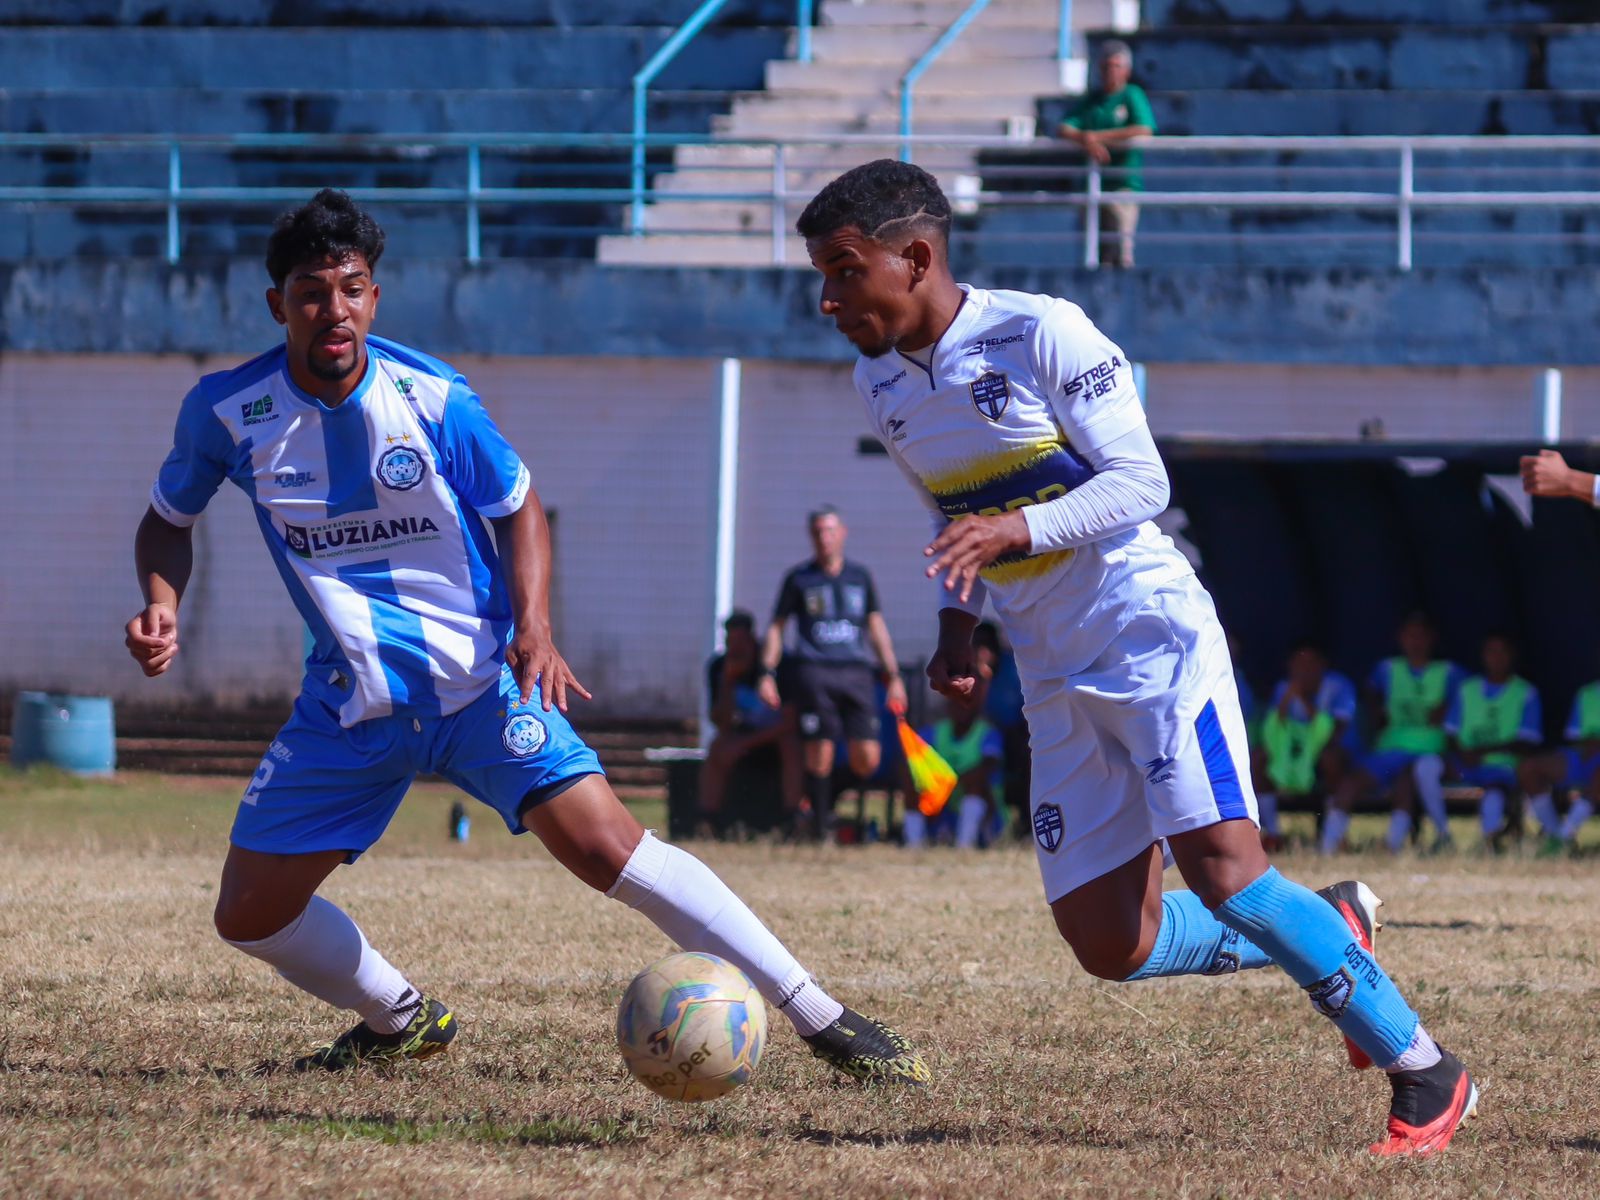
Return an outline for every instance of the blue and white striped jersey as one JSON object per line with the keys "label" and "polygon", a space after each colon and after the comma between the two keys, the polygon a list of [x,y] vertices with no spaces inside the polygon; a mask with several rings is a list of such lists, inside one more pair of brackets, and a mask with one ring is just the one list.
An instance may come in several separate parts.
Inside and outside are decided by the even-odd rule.
{"label": "blue and white striped jersey", "polygon": [[368,337],[368,368],[357,390],[334,409],[301,391],[290,378],[282,345],[230,371],[204,376],[183,402],[170,452],[151,491],[154,509],[175,526],[193,525],[225,477],[249,495],[268,550],[316,641],[307,661],[306,690],[338,709],[343,726],[391,714],[446,715],[464,708],[498,678],[513,614],[493,543],[480,518],[510,515],[520,507],[529,490],[529,473],[461,375],[445,363],[386,339]]}

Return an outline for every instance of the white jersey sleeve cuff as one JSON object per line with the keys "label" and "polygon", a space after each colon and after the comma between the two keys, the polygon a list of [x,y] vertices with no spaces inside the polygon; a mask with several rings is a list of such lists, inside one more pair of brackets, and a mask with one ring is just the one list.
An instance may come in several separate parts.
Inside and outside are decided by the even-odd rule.
{"label": "white jersey sleeve cuff", "polygon": [[1596,474],[1594,478],[1594,482],[1592,490],[1591,502],[1595,507],[1600,507],[1600,474]]}
{"label": "white jersey sleeve cuff", "polygon": [[525,500],[531,485],[531,476],[525,464],[519,463],[516,482],[505,498],[495,504],[482,507],[479,511],[484,516],[494,518],[509,516],[519,510]]}
{"label": "white jersey sleeve cuff", "polygon": [[191,528],[198,520],[200,514],[186,514],[175,508],[161,492],[159,484],[154,484],[151,489],[150,502],[152,508],[168,523],[180,528]]}

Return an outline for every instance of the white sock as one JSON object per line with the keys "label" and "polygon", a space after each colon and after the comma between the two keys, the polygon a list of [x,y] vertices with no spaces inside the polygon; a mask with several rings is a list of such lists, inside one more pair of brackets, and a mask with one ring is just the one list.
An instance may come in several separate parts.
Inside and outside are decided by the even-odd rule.
{"label": "white sock", "polygon": [[1449,839],[1448,814],[1445,803],[1442,781],[1444,770],[1443,760],[1438,755],[1427,755],[1418,759],[1413,766],[1413,776],[1423,809],[1435,825],[1441,837]]}
{"label": "white sock", "polygon": [[1485,837],[1490,837],[1500,832],[1506,823],[1506,800],[1503,792],[1497,788],[1485,789],[1482,799],[1480,817],[1482,830]]}
{"label": "white sock", "polygon": [[1594,813],[1594,805],[1585,796],[1574,799],[1560,828],[1559,836],[1564,841],[1574,841],[1585,822]]}
{"label": "white sock", "polygon": [[1561,821],[1552,793],[1546,792],[1529,797],[1529,806],[1538,821],[1543,833],[1550,836],[1557,836]]}
{"label": "white sock", "polygon": [[684,950],[709,952],[728,959],[748,975],[765,998],[788,1017],[803,1037],[819,1032],[842,1014],[844,1006],[826,994],[791,954],[717,875],[693,856],[675,846],[664,844],[647,831],[608,894],[643,914]]}
{"label": "white sock", "polygon": [[1257,798],[1259,820],[1261,830],[1270,836],[1276,837],[1281,836],[1277,795],[1273,793],[1258,793]]}
{"label": "white sock", "polygon": [[391,1033],[403,1028],[415,1014],[421,998],[399,971],[369,945],[359,928],[345,912],[320,896],[313,896],[302,915],[283,929],[263,940],[243,942],[224,939],[236,948],[273,966],[281,978],[335,1007],[355,1010],[376,1033]]}
{"label": "white sock", "polygon": [[914,848],[925,846],[927,839],[927,821],[919,809],[914,806],[906,810],[902,826],[903,841],[905,846]]}
{"label": "white sock", "polygon": [[1392,811],[1386,842],[1387,848],[1393,853],[1400,853],[1405,847],[1411,835],[1413,823],[1411,813],[1403,808]]}
{"label": "white sock", "polygon": [[1325,813],[1320,849],[1323,854],[1332,854],[1338,851],[1350,826],[1351,814],[1341,809],[1333,808]]}
{"label": "white sock", "polygon": [[988,809],[987,803],[980,796],[968,795],[961,799],[958,814],[958,822],[956,844],[959,848],[968,849],[977,848],[983,821]]}
{"label": "white sock", "polygon": [[1416,1031],[1408,1048],[1394,1063],[1384,1069],[1390,1073],[1415,1070],[1425,1070],[1437,1064],[1442,1057],[1438,1047],[1419,1021]]}

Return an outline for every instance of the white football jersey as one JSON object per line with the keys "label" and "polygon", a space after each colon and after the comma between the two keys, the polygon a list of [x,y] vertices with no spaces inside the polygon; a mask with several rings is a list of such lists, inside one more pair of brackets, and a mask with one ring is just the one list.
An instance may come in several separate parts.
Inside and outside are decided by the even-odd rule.
{"label": "white football jersey", "polygon": [[498,679],[513,613],[493,542],[479,517],[504,517],[520,508],[530,488],[529,473],[460,374],[436,359],[385,339],[369,336],[367,372],[356,391],[334,409],[301,391],[290,378],[282,345],[233,370],[204,377],[183,401],[173,445],[152,491],[151,504],[170,524],[192,526],[224,479],[230,479],[251,498],[262,536],[295,603],[314,635],[304,687],[339,711],[342,725],[394,714],[447,715],[467,706]]}
{"label": "white football jersey", "polygon": [[[1073,304],[1057,298],[1009,291],[987,291],[962,285],[967,298],[932,351],[930,368],[898,352],[858,360],[854,381],[886,446],[935,516],[936,527],[969,514],[998,514],[1063,496],[1095,474],[1085,455],[1143,426],[1145,417],[1126,356]],[[980,611],[985,589],[1006,628],[1024,673],[1040,679],[1080,670],[1097,657],[1159,586],[1193,573],[1188,561],[1152,523],[1077,548],[1006,556],[982,571],[983,584],[964,606],[940,582],[938,606]]]}

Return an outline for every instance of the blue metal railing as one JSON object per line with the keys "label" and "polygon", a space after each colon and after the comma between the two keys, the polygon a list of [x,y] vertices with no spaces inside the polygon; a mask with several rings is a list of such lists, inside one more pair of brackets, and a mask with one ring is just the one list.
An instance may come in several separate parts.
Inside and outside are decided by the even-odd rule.
{"label": "blue metal railing", "polygon": [[991,0],[972,0],[971,4],[955,19],[904,75],[900,81],[899,110],[900,159],[904,161],[911,161],[911,149],[913,94],[916,83],[925,72],[962,33]]}
{"label": "blue metal railing", "polygon": [[806,63],[812,62],[812,29],[814,18],[814,0],[797,0],[797,16],[796,61]]}
{"label": "blue metal railing", "polygon": [[653,81],[688,43],[705,27],[728,0],[704,0],[682,26],[669,38],[633,77],[633,129],[630,230],[635,236],[643,234],[646,177],[647,91]]}
{"label": "blue metal railing", "polygon": [[[153,212],[164,229],[164,259],[180,262],[186,210],[232,211],[256,221],[263,207],[305,202],[311,186],[191,184],[215,171],[214,155],[247,176],[300,150],[329,172],[403,160],[451,181],[399,185],[356,182],[345,189],[360,203],[450,209],[463,215],[465,258],[477,262],[482,253],[480,207],[493,205],[503,226],[522,236],[600,237],[627,231],[611,216],[630,201],[629,152],[639,140],[625,131],[605,134],[357,134],[118,135],[0,134],[0,163],[17,154],[36,165],[47,152],[69,149],[79,158],[102,149],[142,156],[142,164],[107,173],[113,183],[0,183],[0,213],[45,206],[90,212],[110,207]],[[1144,208],[1227,212],[1356,211],[1393,215],[1393,231],[1298,230],[1284,239],[1391,242],[1394,267],[1412,269],[1418,237],[1437,243],[1473,237],[1486,247],[1498,236],[1413,228],[1416,215],[1448,210],[1600,210],[1600,137],[1208,137],[1139,139],[1139,147],[1156,160],[1144,167],[1148,189],[1133,201]],[[643,140],[648,149],[712,145],[768,149],[772,162],[735,162],[719,168],[729,186],[659,196],[667,217],[652,233],[768,239],[772,264],[785,263],[791,237],[785,206],[810,196],[790,191],[791,172],[837,168],[839,149],[876,158],[899,140],[885,134],[720,138],[703,135],[650,135]],[[972,235],[1069,246],[1076,240],[1084,265],[1099,263],[1099,204],[1109,199],[1099,166],[1060,160],[985,165],[983,189],[969,198],[987,208],[1052,208],[1081,215],[1081,221],[1052,223],[1049,229],[994,231]],[[767,211],[771,218],[722,229],[691,221],[671,229],[671,213],[713,203]],[[912,147],[1017,151],[1019,142],[996,135],[911,136]],[[1600,242],[1589,232],[1546,234],[1535,230],[1501,236],[1507,258],[1544,239],[1587,248]],[[521,186],[491,186],[500,166],[532,153],[545,177]],[[563,182],[560,156],[577,150],[606,151],[580,164],[585,177],[602,171],[600,182]],[[1200,231],[1142,233],[1154,242],[1224,240],[1237,235]],[[535,215],[542,207],[601,206],[578,221],[565,213],[543,227]],[[1277,161],[1230,164],[1226,156],[1238,153],[1279,155]],[[1518,164],[1517,156],[1560,151],[1562,161]],[[1020,144],[1056,155],[1069,153],[1055,140]],[[1507,190],[1485,185],[1479,178],[1508,180]],[[348,152],[348,164],[330,163],[330,152]],[[1246,236],[1257,242],[1275,236],[1253,228]],[[1473,189],[1451,184],[1465,170]],[[1040,191],[1040,178],[1054,179],[1057,187]],[[266,156],[260,165],[248,162],[251,150]]]}

